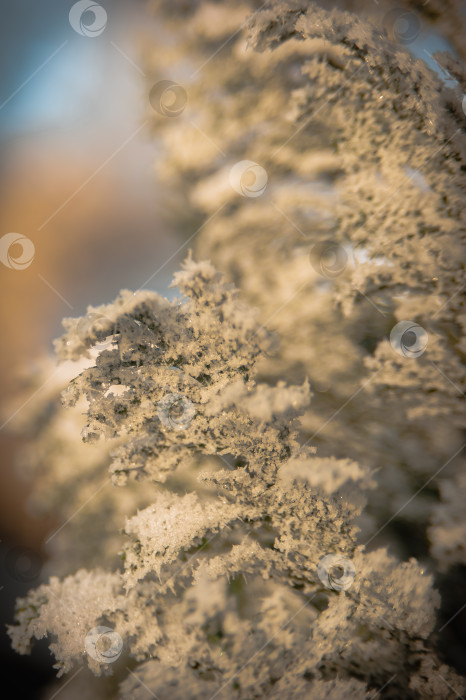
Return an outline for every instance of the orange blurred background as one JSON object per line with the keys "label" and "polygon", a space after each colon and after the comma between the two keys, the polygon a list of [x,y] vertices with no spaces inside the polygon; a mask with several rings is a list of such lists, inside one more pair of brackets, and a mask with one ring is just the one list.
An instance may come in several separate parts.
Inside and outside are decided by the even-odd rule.
{"label": "orange blurred background", "polygon": [[[110,302],[121,288],[137,289],[146,286],[166,294],[169,280],[186,251],[176,252],[183,241],[164,226],[164,203],[158,195],[153,171],[158,148],[144,121],[148,98],[148,82],[140,56],[141,37],[157,39],[157,27],[148,23],[144,1],[102,3],[107,15],[105,30],[97,36],[82,36],[70,26],[69,11],[73,3],[54,0],[34,3],[18,0],[2,9],[0,60],[5,70],[0,91],[0,239],[11,232],[31,239],[35,250],[32,262],[23,269],[12,269],[0,261],[0,351],[1,407],[0,534],[2,557],[14,546],[26,547],[40,553],[43,539],[54,523],[35,519],[27,510],[27,498],[30,487],[15,475],[15,456],[21,440],[7,433],[26,398],[19,392],[22,374],[44,353],[52,353],[52,340],[61,333],[61,318],[85,314],[87,305]],[[0,592],[4,621],[12,622],[14,598],[26,591],[3,572]],[[13,259],[22,252],[18,243],[9,250]],[[2,656],[9,657],[7,640],[1,643]]]}
{"label": "orange blurred background", "polygon": [[[3,465],[0,478],[0,530],[10,536],[39,544],[44,528],[38,523],[32,524],[24,508],[25,487],[13,477],[13,440],[7,436],[9,419],[22,403],[15,400],[19,372],[52,349],[51,340],[60,334],[62,317],[83,315],[87,305],[110,302],[121,288],[138,289],[178,248],[181,241],[168,233],[163,223],[163,203],[158,198],[153,171],[157,148],[144,121],[147,98],[147,81],[138,51],[140,33],[150,34],[144,3],[112,3],[104,32],[98,37],[84,37],[74,32],[68,21],[69,3],[45,2],[38,8],[21,1],[8,10],[4,31],[7,43],[2,43],[2,64],[11,67],[0,96],[1,152],[1,187],[0,238],[11,231],[31,239],[36,250],[32,263],[25,269],[11,269],[0,263],[0,293],[2,412],[0,438],[2,442]],[[165,293],[181,252],[150,280],[149,287]],[[22,251],[18,248],[10,251],[13,257]]]}

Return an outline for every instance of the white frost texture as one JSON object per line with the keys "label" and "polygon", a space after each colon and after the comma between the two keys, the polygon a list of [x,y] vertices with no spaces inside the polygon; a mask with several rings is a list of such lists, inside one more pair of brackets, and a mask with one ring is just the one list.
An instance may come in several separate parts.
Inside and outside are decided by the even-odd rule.
{"label": "white frost texture", "polygon": [[[173,283],[181,295],[171,301],[152,291],[122,291],[113,303],[89,308],[85,317],[64,319],[65,334],[55,342],[58,359],[68,369],[47,396],[23,414],[31,437],[22,458],[22,471],[36,480],[31,506],[72,520],[51,538],[44,582],[17,603],[16,621],[8,628],[15,650],[27,654],[33,640],[47,636],[61,683],[60,698],[195,700],[273,698],[284,700],[446,700],[466,696],[466,681],[443,654],[439,613],[443,603],[436,581],[466,564],[464,510],[466,483],[461,453],[464,423],[464,208],[466,161],[464,97],[464,19],[459,2],[401,2],[404,25],[388,2],[347,2],[159,0],[149,3],[165,37],[161,44],[146,42],[143,52],[151,80],[186,80],[167,106],[160,87],[151,91],[150,121],[159,146],[158,185],[169,203],[172,228],[196,239]],[[416,37],[430,26],[448,40],[453,52],[434,55],[440,75],[415,55]],[[66,687],[66,675],[83,663],[88,669]]]}

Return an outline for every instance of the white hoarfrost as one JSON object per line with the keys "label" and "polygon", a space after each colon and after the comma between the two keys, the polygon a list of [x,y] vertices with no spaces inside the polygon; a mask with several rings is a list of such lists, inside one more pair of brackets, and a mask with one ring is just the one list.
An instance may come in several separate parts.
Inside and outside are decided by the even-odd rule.
{"label": "white hoarfrost", "polygon": [[[465,320],[463,288],[465,157],[463,95],[466,83],[462,64],[445,53],[435,57],[454,81],[444,82],[422,61],[410,56],[422,27],[432,22],[465,58],[459,30],[464,22],[458,2],[403,3],[403,23],[388,2],[341,1],[351,12],[299,0],[241,3],[162,0],[152,3],[166,40],[146,45],[147,74],[151,76],[151,118],[163,149],[158,164],[159,185],[170,202],[174,228],[191,234],[204,222],[196,240],[196,262],[190,255],[174,278],[182,298],[170,301],[151,291],[122,291],[114,303],[90,308],[82,319],[64,319],[65,334],[55,343],[59,359],[70,369],[61,407],[57,385],[28,415],[31,443],[23,457],[23,469],[37,478],[33,506],[58,512],[67,525],[50,536],[49,578],[20,601],[10,635],[18,652],[28,652],[32,639],[48,636],[60,675],[85,659],[94,673],[117,677],[83,692],[104,698],[212,699],[291,698],[446,700],[466,693],[465,682],[439,656],[435,627],[440,600],[433,574],[464,562],[464,489],[460,457],[465,382],[462,366]],[[170,89],[178,101],[175,114],[163,101]],[[111,646],[92,653],[101,635]]]}

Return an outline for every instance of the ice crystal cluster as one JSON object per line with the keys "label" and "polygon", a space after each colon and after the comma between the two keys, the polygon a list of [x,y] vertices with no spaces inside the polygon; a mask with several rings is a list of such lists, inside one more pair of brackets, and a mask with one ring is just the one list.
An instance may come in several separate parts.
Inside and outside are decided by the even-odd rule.
{"label": "ice crystal cluster", "polygon": [[[367,512],[374,519],[370,532],[375,532],[444,464],[440,477],[457,490],[464,463],[454,455],[461,448],[464,423],[464,273],[465,113],[461,103],[466,86],[463,65],[444,54],[435,55],[449,80],[447,84],[408,52],[425,18],[384,3],[350,3],[361,11],[352,14],[298,2],[231,6],[227,3],[181,3],[174,8],[189,7],[192,13],[180,29],[175,8],[170,26],[179,44],[153,49],[151,69],[176,77],[188,73],[184,61],[194,67],[183,113],[173,119],[154,118],[154,129],[163,130],[166,159],[160,162],[160,177],[178,200],[171,210],[205,223],[197,238],[197,254],[207,257],[241,289],[242,295],[261,311],[261,321],[280,335],[280,352],[267,367],[268,378],[309,376],[314,399],[302,422],[322,454],[349,457],[376,470],[380,487],[371,496]],[[438,486],[436,482],[402,510],[400,518],[406,525],[437,520]],[[267,174],[267,186],[259,196],[252,196],[243,182],[244,197],[231,187],[231,169],[247,159]],[[393,352],[390,331],[402,321],[410,321],[425,334],[418,356]],[[448,561],[466,564],[466,550],[459,537],[460,521],[454,520]],[[459,4],[440,11],[433,3],[425,3],[426,18],[461,19]],[[459,54],[463,51],[458,33],[451,37]],[[231,38],[232,28],[245,21],[244,30]],[[396,16],[408,25],[404,34],[397,29]],[[375,11],[372,25],[360,16]],[[258,173],[249,167],[244,178]],[[210,58],[228,38],[227,46]],[[340,409],[352,395],[348,408]]]}
{"label": "ice crystal cluster", "polygon": [[[465,85],[461,64],[446,53],[436,57],[449,79],[447,83],[407,50],[418,23],[433,21],[461,53],[454,24],[446,20],[434,2],[416,14],[411,8],[403,35],[387,3],[375,3],[372,20],[362,19],[363,3],[347,3],[350,12],[294,0],[265,3],[153,2],[167,42],[147,47],[146,59],[154,84],[150,92],[154,131],[164,147],[157,173],[177,228],[185,231],[196,249],[173,279],[182,297],[170,301],[153,292],[122,292],[113,304],[90,308],[83,319],[66,319],[56,350],[71,379],[59,405],[55,394],[30,422],[35,435],[24,465],[37,476],[36,506],[59,509],[67,524],[51,538],[50,578],[20,601],[11,634],[16,650],[28,652],[32,639],[48,635],[60,676],[85,660],[96,674],[115,674],[119,682],[93,686],[90,676],[80,677],[82,695],[142,699],[213,698],[368,698],[447,699],[466,693],[465,681],[439,657],[435,624],[440,601],[433,574],[465,563],[464,480],[460,462],[465,311],[462,293],[465,171],[464,114],[461,100]],[[409,534],[413,526],[429,545],[428,554]],[[166,89],[172,89],[175,102],[163,103]],[[451,1],[449,17],[462,14]]]}

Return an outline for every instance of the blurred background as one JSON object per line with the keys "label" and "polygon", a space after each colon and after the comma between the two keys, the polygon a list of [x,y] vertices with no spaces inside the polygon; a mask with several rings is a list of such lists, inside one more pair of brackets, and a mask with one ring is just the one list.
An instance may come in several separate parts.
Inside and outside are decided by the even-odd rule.
{"label": "blurred background", "polygon": [[[164,293],[184,251],[177,253],[181,241],[163,225],[164,202],[158,196],[153,172],[157,149],[144,121],[147,104],[147,82],[138,53],[142,36],[158,41],[156,22],[148,23],[145,1],[103,3],[107,14],[100,16],[93,36],[83,36],[70,25],[69,14],[73,2],[16,0],[3,6],[0,33],[0,60],[3,67],[0,94],[0,238],[11,232],[33,241],[34,259],[21,270],[0,265],[1,387],[0,437],[2,461],[0,473],[1,659],[16,691],[21,697],[40,697],[39,685],[49,677],[45,669],[52,668],[48,650],[39,644],[30,658],[11,653],[3,625],[12,621],[14,598],[26,592],[40,572],[41,544],[52,523],[34,518],[27,510],[28,487],[14,475],[14,457],[19,440],[8,434],[8,425],[23,404],[17,397],[24,372],[33,369],[38,357],[52,351],[52,339],[60,335],[62,317],[83,315],[88,304],[109,303],[122,288],[136,289],[146,286]],[[95,16],[90,12],[81,16],[84,27],[91,26]],[[16,243],[9,251],[13,259],[21,255],[21,245]]]}

